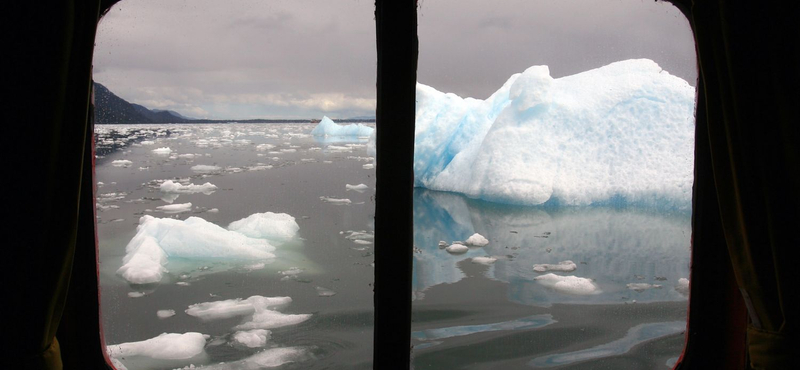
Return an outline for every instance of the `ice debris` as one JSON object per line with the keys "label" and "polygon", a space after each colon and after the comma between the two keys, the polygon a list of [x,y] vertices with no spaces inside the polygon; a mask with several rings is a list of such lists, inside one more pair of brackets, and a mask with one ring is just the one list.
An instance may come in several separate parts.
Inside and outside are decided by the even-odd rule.
{"label": "ice debris", "polygon": [[466,245],[471,246],[483,247],[487,245],[488,245],[489,241],[484,237],[481,235],[477,233],[471,235],[465,242]]}
{"label": "ice debris", "polygon": [[269,330],[261,329],[255,329],[247,331],[238,331],[233,334],[233,343],[240,345],[245,347],[252,348],[264,347],[271,336],[271,332]]}

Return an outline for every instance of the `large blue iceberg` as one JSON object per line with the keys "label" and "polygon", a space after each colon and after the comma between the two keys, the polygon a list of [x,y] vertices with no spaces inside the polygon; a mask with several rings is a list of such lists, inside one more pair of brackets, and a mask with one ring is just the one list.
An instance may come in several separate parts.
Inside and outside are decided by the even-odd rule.
{"label": "large blue iceberg", "polygon": [[695,89],[681,78],[669,74],[649,59],[623,61],[574,75],[555,79],[551,77],[547,66],[532,66],[522,73],[513,75],[501,88],[485,100],[461,97],[417,83],[415,158],[414,163],[415,186],[462,193],[469,197],[502,203],[525,205],[551,204],[562,205],[584,205],[622,203],[682,209],[690,208],[693,179],[694,116]]}

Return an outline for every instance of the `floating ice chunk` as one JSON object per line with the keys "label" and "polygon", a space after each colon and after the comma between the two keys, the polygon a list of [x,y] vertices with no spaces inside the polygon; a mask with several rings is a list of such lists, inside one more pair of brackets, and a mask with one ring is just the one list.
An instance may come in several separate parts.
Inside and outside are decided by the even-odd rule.
{"label": "floating ice chunk", "polygon": [[179,183],[175,182],[171,180],[167,180],[160,185],[160,191],[167,193],[199,193],[210,194],[217,190],[217,186],[207,182],[201,185],[197,185],[193,184],[183,185]]}
{"label": "floating ice chunk", "polygon": [[277,213],[268,212],[253,214],[243,219],[233,222],[228,226],[228,230],[234,231],[252,238],[260,238],[278,242],[286,241],[292,239],[297,234],[299,227],[294,217],[284,213]]}
{"label": "floating ice chunk", "polygon": [[359,244],[365,245],[374,244],[371,241],[365,240],[353,240],[354,243]]}
{"label": "floating ice chunk", "polygon": [[487,100],[465,99],[417,84],[414,167],[415,186],[438,190],[460,192],[470,197],[510,204],[533,205],[551,201],[564,205],[585,205],[609,202],[619,199],[624,202],[686,209],[690,206],[693,180],[694,102],[695,89],[685,81],[666,72],[652,60],[640,59],[623,61],[571,76],[552,79],[546,66],[536,66],[513,76]]}
{"label": "floating ice chunk", "polygon": [[287,305],[293,301],[290,297],[265,297],[256,295],[245,299],[240,298],[218,301],[199,303],[190,305],[185,311],[188,315],[200,318],[205,321],[230,318],[240,316],[251,315],[259,311],[276,309]]}
{"label": "floating ice chunk", "polygon": [[146,140],[140,142],[141,145],[154,145],[155,143],[154,141]]}
{"label": "floating ice chunk", "polygon": [[[131,357],[141,357],[152,360],[160,360],[165,361],[165,364],[180,363],[184,364],[205,362],[207,355],[204,350],[208,336],[197,332],[188,332],[183,334],[171,333],[164,333],[154,338],[137,342],[131,342],[107,346],[107,351],[110,357],[118,359],[127,360]],[[181,362],[172,362],[179,360]]]}
{"label": "floating ice chunk", "polygon": [[199,217],[190,217],[183,221],[166,218],[155,218],[147,215],[140,218],[136,234],[126,247],[126,255],[123,259],[123,266],[116,272],[131,283],[142,284],[159,282],[165,272],[168,257],[215,259],[259,259],[274,258],[272,252],[275,248],[267,240],[248,237],[238,232],[226,230]]}
{"label": "floating ice chunk", "polygon": [[175,315],[176,314],[175,310],[169,309],[165,309],[167,310],[158,310],[156,313],[157,317],[161,319],[163,319],[171,317]]}
{"label": "floating ice chunk", "polygon": [[562,261],[556,264],[533,264],[533,270],[537,272],[557,271],[566,272],[570,272],[576,270],[578,266],[574,262],[570,260],[565,260],[567,261]]}
{"label": "floating ice chunk", "polygon": [[374,128],[360,124],[338,125],[326,116],[325,116],[312,131],[311,134],[318,137],[323,136],[336,136],[359,137],[369,137],[374,130]]}
{"label": "floating ice chunk", "polygon": [[552,273],[549,273],[544,275],[535,277],[534,280],[537,280],[541,284],[562,293],[581,295],[598,294],[602,292],[600,290],[590,279],[573,276],[564,276],[556,275]]}
{"label": "floating ice chunk", "polygon": [[445,248],[446,251],[452,254],[461,254],[465,253],[470,250],[469,249],[468,247],[462,244],[455,244],[455,243]]}
{"label": "floating ice chunk", "polygon": [[208,213],[218,213],[219,211],[219,209],[217,208],[212,208],[206,211]]}
{"label": "floating ice chunk", "polygon": [[196,165],[191,167],[191,170],[198,173],[209,173],[218,172],[222,170],[222,168],[218,166],[210,165]]}
{"label": "floating ice chunk", "polygon": [[153,149],[152,151],[154,154],[161,155],[168,155],[172,153],[172,150],[168,147],[160,147],[162,148]]}
{"label": "floating ice chunk", "polygon": [[321,196],[320,199],[324,201],[329,203],[340,204],[350,204],[352,200],[348,199],[344,198],[344,199],[328,197]]}
{"label": "floating ice chunk", "polygon": [[234,343],[245,347],[252,348],[264,347],[271,336],[271,332],[269,330],[261,329],[256,329],[248,331],[237,331],[233,336],[233,341]]}
{"label": "floating ice chunk", "polygon": [[178,155],[178,158],[185,159],[191,159],[195,158],[196,155],[194,154],[188,153],[186,154],[182,154]]}
{"label": "floating ice chunk", "polygon": [[275,145],[269,144],[259,144],[261,145],[257,145],[256,148],[259,151],[267,151],[275,148]]}
{"label": "floating ice chunk", "polygon": [[311,317],[311,314],[287,314],[267,309],[268,310],[256,311],[250,320],[234,327],[237,330],[264,329],[270,329],[293,325],[301,323],[307,320]]}
{"label": "floating ice chunk", "polygon": [[133,298],[137,298],[142,297],[146,295],[144,292],[129,292],[127,293],[128,297]]}
{"label": "floating ice chunk", "polygon": [[676,291],[685,296],[689,296],[689,279],[684,278],[680,278],[676,287],[675,288]]}
{"label": "floating ice chunk", "polygon": [[132,161],[128,160],[115,160],[110,164],[115,167],[128,167],[132,165]]}
{"label": "floating ice chunk", "polygon": [[638,292],[643,292],[644,290],[653,289],[659,289],[663,286],[657,284],[641,283],[630,283],[625,286],[629,289]]}
{"label": "floating ice chunk", "polygon": [[173,204],[162,206],[156,207],[156,210],[166,213],[174,214],[175,213],[181,213],[191,211],[192,203],[183,203],[181,204]]}
{"label": "floating ice chunk", "polygon": [[374,169],[374,164],[373,164],[369,163],[371,164],[366,164],[362,165],[362,168],[365,169]]}
{"label": "floating ice chunk", "polygon": [[478,257],[473,257],[471,261],[478,264],[489,265],[494,264],[497,260],[497,258],[493,257],[480,256]]}
{"label": "floating ice chunk", "polygon": [[483,247],[487,245],[488,245],[489,241],[484,237],[481,235],[477,233],[476,233],[471,236],[465,241],[466,245],[473,246]]}
{"label": "floating ice chunk", "polygon": [[359,192],[363,192],[369,189],[369,187],[365,184],[362,183],[357,185],[346,184],[346,190],[353,190]]}
{"label": "floating ice chunk", "polygon": [[285,276],[295,276],[303,272],[304,270],[300,268],[296,267],[292,267],[287,270],[281,271],[279,273]]}
{"label": "floating ice chunk", "polygon": [[271,165],[257,165],[255,166],[251,166],[247,167],[247,170],[250,171],[260,171],[270,169],[274,167]]}
{"label": "floating ice chunk", "polygon": [[344,237],[351,240],[374,240],[374,234],[363,231],[353,231],[348,235]]}
{"label": "floating ice chunk", "polygon": [[337,293],[332,290],[327,288],[326,288],[318,286],[315,289],[317,290],[318,296],[323,297],[328,297],[333,296]]}
{"label": "floating ice chunk", "polygon": [[203,370],[257,370],[278,367],[288,363],[303,361],[309,357],[308,350],[302,347],[281,347],[273,348],[262,351],[241,360],[211,365],[202,367]]}

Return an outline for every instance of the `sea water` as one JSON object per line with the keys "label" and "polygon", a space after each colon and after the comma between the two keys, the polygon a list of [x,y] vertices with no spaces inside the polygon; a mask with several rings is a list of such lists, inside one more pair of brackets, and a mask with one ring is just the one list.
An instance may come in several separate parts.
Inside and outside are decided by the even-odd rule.
{"label": "sea water", "polygon": [[[310,135],[314,124],[253,124],[98,126],[97,188],[102,314],[107,345],[144,341],[166,333],[199,333],[205,336],[204,356],[158,361],[142,356],[116,359],[130,369],[157,369],[190,366],[216,368],[256,368],[371,369],[374,187],[374,161],[363,138],[316,138]],[[663,368],[681,352],[686,308],[684,281],[688,278],[690,215],[684,212],[630,207],[535,207],[510,206],[469,199],[457,194],[416,189],[414,195],[414,247],[413,302],[412,354],[416,368],[454,369],[483,366],[592,368],[600,365],[615,368]],[[235,221],[263,211],[292,215],[299,227],[296,237],[275,247],[275,258],[256,261],[170,258],[160,283],[133,285],[117,273],[142,216],[183,220],[196,216],[224,228]],[[192,305],[253,297],[290,297],[278,312],[287,315],[310,315],[301,322],[245,335],[235,328],[248,321],[250,313],[207,321],[190,314]],[[548,274],[584,279],[596,289],[582,295],[542,278]],[[438,244],[466,240],[477,232],[489,242],[460,254],[449,253]],[[168,180],[185,185],[214,184],[213,192],[163,192],[161,185]],[[533,265],[555,264],[572,260],[574,271],[536,272]],[[174,214],[159,207],[184,204]]]}

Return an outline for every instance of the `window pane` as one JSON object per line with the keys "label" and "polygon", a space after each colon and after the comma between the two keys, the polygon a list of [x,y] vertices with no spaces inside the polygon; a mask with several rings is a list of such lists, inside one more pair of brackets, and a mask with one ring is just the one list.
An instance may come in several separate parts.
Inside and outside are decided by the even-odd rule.
{"label": "window pane", "polygon": [[170,369],[191,366],[213,369],[262,368],[371,368],[372,325],[374,150],[368,143],[375,126],[375,36],[372,2],[251,1],[234,3],[210,1],[167,2],[127,0],[113,7],[100,23],[94,62],[97,158],[97,206],[104,335],[113,362],[128,369]]}
{"label": "window pane", "polygon": [[420,55],[417,92],[414,213],[415,235],[412,342],[415,367],[439,369],[564,366],[568,368],[666,368],[676,361],[683,347],[689,272],[694,137],[695,65],[693,40],[687,20],[671,4],[633,1],[539,1],[490,3],[477,1],[422,2],[419,18]]}

